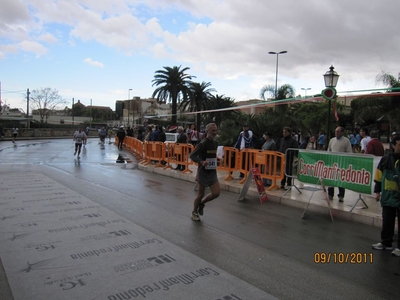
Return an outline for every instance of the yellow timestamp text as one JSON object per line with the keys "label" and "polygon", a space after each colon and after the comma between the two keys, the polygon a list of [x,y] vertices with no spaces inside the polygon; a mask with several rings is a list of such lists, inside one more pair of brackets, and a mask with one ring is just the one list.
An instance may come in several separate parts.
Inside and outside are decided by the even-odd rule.
{"label": "yellow timestamp text", "polygon": [[330,263],[339,264],[364,264],[373,263],[373,253],[352,252],[348,253],[340,252],[332,252],[334,253],[326,252],[315,252],[314,257],[314,263],[319,264],[326,264]]}

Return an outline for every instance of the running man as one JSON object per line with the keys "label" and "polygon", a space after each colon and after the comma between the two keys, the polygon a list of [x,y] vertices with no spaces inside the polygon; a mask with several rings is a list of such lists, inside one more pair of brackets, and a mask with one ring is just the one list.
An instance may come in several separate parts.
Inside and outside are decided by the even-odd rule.
{"label": "running man", "polygon": [[80,159],[80,155],[83,141],[85,141],[87,138],[86,134],[84,132],[83,133],[81,128],[79,128],[74,134],[73,139],[75,142],[75,150],[74,154],[75,156],[78,151],[78,155],[77,158]]}
{"label": "running man", "polygon": [[[193,221],[200,221],[200,214],[202,217],[204,208],[206,203],[220,196],[220,187],[216,172],[217,164],[217,155],[218,142],[214,140],[218,132],[217,127],[215,123],[210,123],[206,126],[205,130],[207,134],[207,138],[203,139],[200,143],[198,143],[194,151],[190,155],[190,159],[198,164],[197,178],[198,188],[198,194],[194,201],[194,206],[191,217]],[[209,194],[203,199],[206,187],[210,187],[211,193]]]}

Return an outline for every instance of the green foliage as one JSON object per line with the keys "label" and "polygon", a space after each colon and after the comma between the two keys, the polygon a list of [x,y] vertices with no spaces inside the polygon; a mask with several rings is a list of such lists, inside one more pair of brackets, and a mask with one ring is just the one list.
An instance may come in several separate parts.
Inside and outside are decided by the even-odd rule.
{"label": "green foliage", "polygon": [[154,86],[158,86],[154,91],[151,98],[157,98],[158,101],[162,103],[172,103],[172,118],[171,125],[176,125],[177,117],[177,106],[178,102],[182,99],[185,101],[187,99],[189,91],[189,83],[193,76],[185,73],[190,68],[186,67],[180,70],[181,66],[176,66],[172,67],[164,67],[164,70],[159,70],[155,72],[154,78],[152,81]]}

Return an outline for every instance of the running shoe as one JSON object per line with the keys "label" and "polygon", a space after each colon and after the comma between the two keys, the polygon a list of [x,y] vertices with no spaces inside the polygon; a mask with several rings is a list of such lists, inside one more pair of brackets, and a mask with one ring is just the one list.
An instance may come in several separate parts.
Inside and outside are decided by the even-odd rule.
{"label": "running shoe", "polygon": [[191,218],[193,221],[200,221],[200,218],[198,213],[194,212],[193,211]]}
{"label": "running shoe", "polygon": [[375,243],[377,244],[372,244],[372,248],[376,250],[392,250],[392,246],[386,246],[381,243]]}
{"label": "running shoe", "polygon": [[200,203],[198,210],[199,215],[202,216],[203,216],[205,204],[204,203]]}
{"label": "running shoe", "polygon": [[400,249],[399,248],[395,248],[392,252],[391,254],[395,256],[400,257]]}

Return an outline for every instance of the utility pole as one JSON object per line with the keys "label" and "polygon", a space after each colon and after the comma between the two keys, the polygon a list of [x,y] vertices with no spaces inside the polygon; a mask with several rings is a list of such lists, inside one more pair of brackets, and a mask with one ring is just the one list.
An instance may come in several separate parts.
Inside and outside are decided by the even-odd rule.
{"label": "utility pole", "polygon": [[72,119],[72,125],[74,125],[74,110],[73,112],[74,106],[74,98],[72,98],[72,107],[71,111]]}
{"label": "utility pole", "polygon": [[26,120],[27,120],[26,124],[27,128],[30,128],[29,111],[29,99],[30,101],[29,97],[30,93],[29,88],[27,88],[27,107]]}

